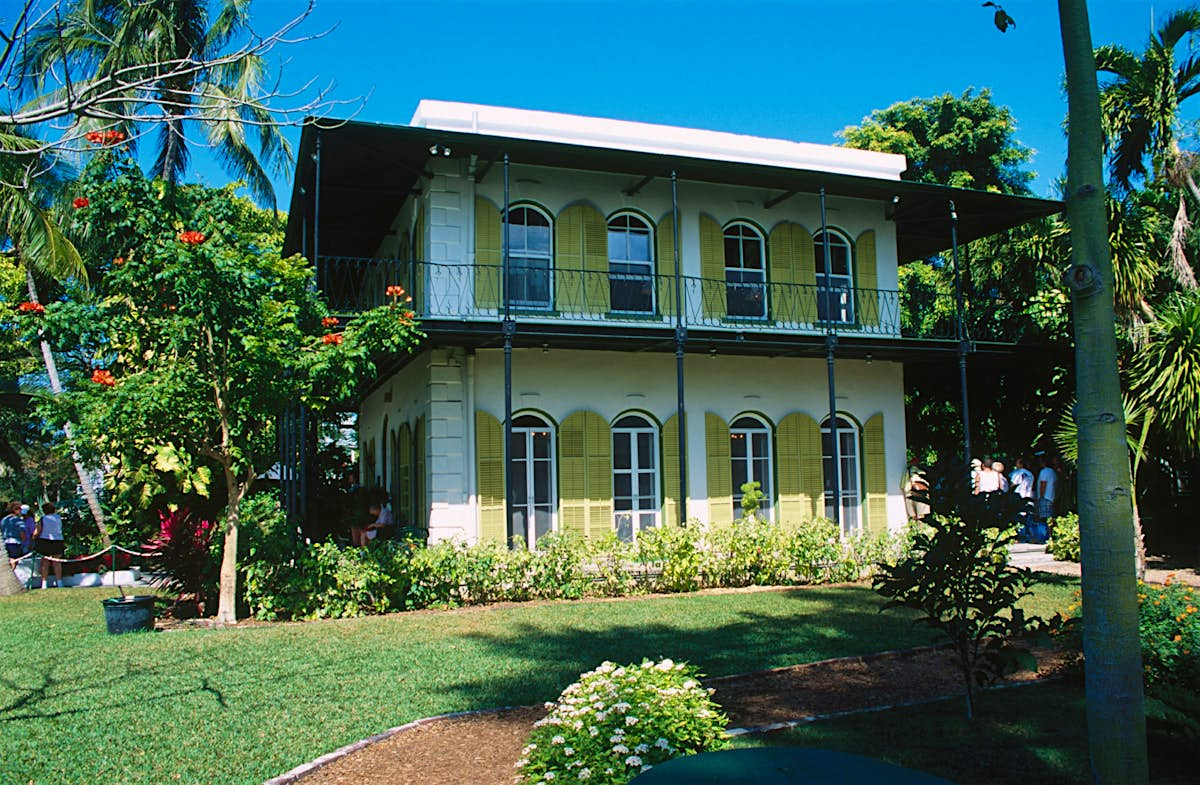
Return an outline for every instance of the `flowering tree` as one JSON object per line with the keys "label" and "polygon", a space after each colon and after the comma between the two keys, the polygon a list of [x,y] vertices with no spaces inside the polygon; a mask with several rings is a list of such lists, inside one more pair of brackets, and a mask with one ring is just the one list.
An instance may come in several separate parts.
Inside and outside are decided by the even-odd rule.
{"label": "flowering tree", "polygon": [[77,440],[108,466],[112,482],[151,466],[174,477],[183,489],[206,494],[214,472],[222,480],[227,501],[220,580],[218,621],[234,623],[240,504],[258,477],[277,460],[275,418],[297,402],[318,407],[352,391],[356,381],[369,376],[372,355],[410,350],[419,336],[403,296],[394,294],[390,305],[362,315],[344,329],[325,310],[312,285],[312,270],[302,257],[281,258],[274,218],[234,195],[232,186],[220,190],[192,185],[168,190],[162,182],[145,178],[117,140],[101,141],[73,196],[74,218],[83,254],[93,269],[94,290],[19,315],[32,331],[38,328],[62,356],[69,376],[67,394],[44,405],[51,422],[76,422]]}

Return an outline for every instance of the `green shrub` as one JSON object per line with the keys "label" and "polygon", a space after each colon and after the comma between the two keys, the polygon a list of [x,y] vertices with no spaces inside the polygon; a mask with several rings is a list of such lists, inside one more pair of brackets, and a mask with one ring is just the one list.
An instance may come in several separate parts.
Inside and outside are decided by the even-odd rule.
{"label": "green shrub", "polygon": [[1176,582],[1169,576],[1166,583],[1160,587],[1142,583],[1139,587],[1139,628],[1146,685],[1153,687],[1157,685],[1175,685],[1200,693],[1200,604],[1194,587]]}
{"label": "green shrub", "polygon": [[647,660],[639,665],[618,666],[607,661],[564,690],[557,703],[547,705],[550,715],[536,723],[518,766],[524,784],[586,781],[606,785],[621,785],[648,768],[670,759],[720,748],[725,744],[724,728],[726,720],[692,667],[666,659],[657,663]]}
{"label": "green shrub", "polygon": [[1053,519],[1052,530],[1052,536],[1046,549],[1055,559],[1062,561],[1069,561],[1078,563],[1080,559],[1080,546],[1079,519],[1077,513],[1070,513]]}
{"label": "green shrub", "polygon": [[661,571],[651,585],[654,591],[677,592],[695,591],[700,588],[700,576],[701,554],[699,550],[700,525],[690,522],[687,527],[664,525],[640,533],[637,539],[637,561],[649,568],[659,567]]}

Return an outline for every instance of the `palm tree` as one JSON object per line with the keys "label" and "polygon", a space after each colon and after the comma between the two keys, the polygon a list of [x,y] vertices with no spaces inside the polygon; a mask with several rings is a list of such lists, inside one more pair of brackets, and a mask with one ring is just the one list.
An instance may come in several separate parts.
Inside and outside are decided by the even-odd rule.
{"label": "palm tree", "polygon": [[[23,150],[37,149],[38,143],[8,129],[0,128],[0,148],[15,154],[0,156],[0,235],[9,241],[25,273],[27,289],[31,302],[39,302],[39,296],[35,272],[59,278],[77,277],[86,280],[86,269],[77,249],[64,235],[54,217],[39,201],[39,195],[45,195],[57,180],[50,164],[43,164],[36,158],[18,154]],[[102,509],[90,474],[74,446],[72,429],[68,423],[64,429],[81,488],[105,546],[111,544]],[[62,389],[56,361],[48,343],[38,340],[52,394],[59,395]],[[38,171],[40,176],[31,179],[26,176],[29,171]],[[25,182],[29,185],[20,188],[13,183]]]}
{"label": "palm tree", "polygon": [[1170,257],[1175,278],[1185,289],[1196,289],[1197,281],[1185,253],[1187,233],[1191,226],[1185,192],[1200,204],[1200,190],[1193,176],[1195,156],[1179,147],[1179,105],[1200,90],[1200,57],[1189,54],[1181,64],[1176,62],[1176,46],[1200,30],[1200,9],[1191,8],[1174,12],[1151,35],[1144,52],[1139,55],[1123,47],[1111,45],[1095,49],[1096,68],[1100,74],[1112,77],[1101,89],[1101,108],[1109,149],[1110,183],[1120,191],[1129,191],[1135,179],[1146,181],[1161,180],[1172,190],[1179,190],[1170,246]]}
{"label": "palm tree", "polygon": [[[97,80],[134,68],[168,70],[164,65],[184,61],[219,61],[212,68],[156,81],[153,94],[165,118],[154,122],[158,127],[153,174],[173,184],[183,178],[191,153],[185,127],[193,123],[201,125],[206,143],[230,176],[244,181],[260,204],[274,206],[276,201],[269,174],[287,169],[291,162],[291,148],[268,109],[260,100],[268,67],[263,57],[252,54],[220,63],[220,54],[248,31],[250,0],[219,0],[215,15],[208,0],[69,0],[61,17],[32,32],[25,65],[33,77],[33,90],[45,91],[54,67]],[[257,153],[252,149],[249,134],[255,137]]]}
{"label": "palm tree", "polygon": [[1156,408],[1158,426],[1168,443],[1182,456],[1193,456],[1200,453],[1200,292],[1180,295],[1160,311],[1158,319],[1147,326],[1146,344],[1134,359],[1129,371],[1130,389],[1138,400]]}

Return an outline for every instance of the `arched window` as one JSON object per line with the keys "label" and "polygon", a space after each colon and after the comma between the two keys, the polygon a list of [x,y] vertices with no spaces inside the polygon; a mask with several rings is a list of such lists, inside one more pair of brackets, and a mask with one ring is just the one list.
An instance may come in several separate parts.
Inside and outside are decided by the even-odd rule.
{"label": "arched window", "polygon": [[[846,536],[854,535],[861,530],[861,508],[859,430],[851,421],[838,416],[836,423],[838,446],[840,494],[840,520],[842,532]],[[833,449],[832,435],[828,418],[822,425],[822,442],[825,507],[825,515],[830,519],[834,519],[833,498]]]}
{"label": "arched window", "polygon": [[854,322],[854,300],[853,253],[851,244],[846,236],[835,230],[828,230],[829,264],[826,264],[826,233],[818,231],[814,237],[818,318],[822,321],[828,320],[830,312],[834,322]]}
{"label": "arched window", "polygon": [[657,525],[659,513],[659,461],[656,429],[648,419],[639,415],[626,415],[616,421],[612,429],[613,451],[613,494],[615,527],[619,539],[625,542],[632,542],[638,532]]}
{"label": "arched window", "polygon": [[771,481],[772,476],[771,435],[769,427],[756,417],[744,416],[735,420],[730,426],[731,481],[734,503],[734,518],[741,518],[744,514],[741,486],[747,482],[756,481],[763,496],[758,512],[759,517],[769,520],[772,516],[771,503],[773,492]]}
{"label": "arched window", "polygon": [[608,221],[608,245],[611,310],[619,312],[653,313],[655,309],[651,227],[638,216],[631,214],[619,214]]}
{"label": "arched window", "polygon": [[739,222],[728,225],[723,231],[725,267],[727,290],[727,314],[732,317],[766,318],[765,244],[762,235],[751,225]]}
{"label": "arched window", "polygon": [[552,426],[538,415],[527,414],[514,417],[510,447],[512,467],[512,489],[513,535],[522,538],[530,549],[535,547],[537,540],[554,529],[555,493],[554,437]]}
{"label": "arched window", "polygon": [[526,307],[549,309],[552,305],[552,273],[553,267],[551,222],[547,215],[530,206],[517,206],[510,208],[508,216],[509,268],[508,281],[508,295],[510,303]]}

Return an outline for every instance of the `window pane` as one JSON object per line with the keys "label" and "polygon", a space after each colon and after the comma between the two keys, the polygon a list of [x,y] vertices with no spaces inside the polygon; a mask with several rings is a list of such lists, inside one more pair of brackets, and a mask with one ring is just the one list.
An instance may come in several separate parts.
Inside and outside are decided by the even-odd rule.
{"label": "window pane", "polygon": [[630,434],[619,432],[614,435],[614,468],[619,469],[627,469],[631,468]]}
{"label": "window pane", "polygon": [[637,435],[639,462],[640,468],[652,469],[655,468],[653,443],[655,435],[651,432],[642,432]]}
{"label": "window pane", "polygon": [[638,492],[641,497],[649,499],[653,497],[654,493],[654,479],[653,474],[644,472],[638,474]]}
{"label": "window pane", "polygon": [[539,458],[550,458],[550,440],[548,431],[534,432],[533,441],[534,457]]}
{"label": "window pane", "polygon": [[738,240],[733,237],[726,236],[724,240],[725,265],[728,267],[740,267],[740,248]]}
{"label": "window pane", "polygon": [[744,458],[747,454],[747,440],[744,433],[731,433],[731,457],[740,458]]}
{"label": "window pane", "polygon": [[518,431],[514,431],[510,441],[510,455],[514,461],[524,458],[526,454],[526,434]]}
{"label": "window pane", "polygon": [[637,232],[632,232],[629,236],[629,250],[627,259],[651,261],[649,238],[649,234]]}
{"label": "window pane", "polygon": [[548,461],[534,461],[534,499],[535,503],[548,503],[551,497],[550,488],[550,465]]}
{"label": "window pane", "polygon": [[616,515],[615,520],[616,533],[619,540],[623,542],[633,542],[633,515],[628,513]]}
{"label": "window pane", "polygon": [[534,512],[535,520],[535,535],[538,540],[543,536],[551,531],[552,516],[549,510],[545,509],[539,509]]}
{"label": "window pane", "polygon": [[632,478],[630,474],[622,473],[614,474],[614,495],[620,497],[632,497]]}
{"label": "window pane", "polygon": [[628,258],[626,251],[626,240],[624,232],[608,231],[608,253],[609,259],[614,261],[619,260],[623,261]]}
{"label": "window pane", "polygon": [[550,252],[550,232],[548,226],[542,227],[531,227],[528,229],[527,240],[529,250],[547,254]]}

